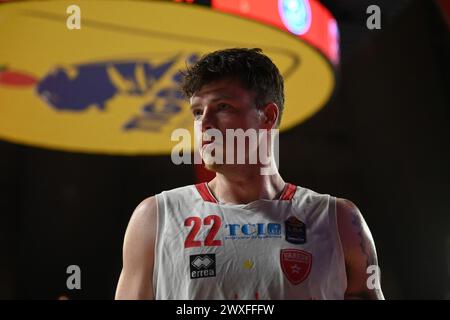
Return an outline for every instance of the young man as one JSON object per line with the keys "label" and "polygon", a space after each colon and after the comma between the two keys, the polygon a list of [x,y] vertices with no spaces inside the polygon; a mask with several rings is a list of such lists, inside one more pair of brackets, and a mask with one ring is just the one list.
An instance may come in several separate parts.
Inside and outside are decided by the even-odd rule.
{"label": "young man", "polygon": [[[255,163],[219,163],[208,150],[212,147],[229,146],[231,141],[226,136],[226,129],[265,130],[269,133],[269,151],[272,150],[274,138],[270,130],[279,126],[284,105],[284,83],[278,69],[259,49],[227,49],[208,54],[187,70],[182,88],[189,99],[198,130],[205,133],[215,130],[223,134],[223,145],[216,138],[213,142],[203,135],[200,151],[208,169],[216,172],[216,177],[208,183],[188,186],[166,191],[145,200],[137,207],[131,219],[125,236],[123,252],[123,267],[116,293],[118,299],[384,299],[379,283],[376,252],[372,236],[357,207],[350,201],[315,192],[306,188],[286,183],[276,169],[273,151],[268,153],[272,170],[269,174],[262,174],[263,163],[259,160]],[[233,148],[237,153],[244,152],[246,161],[258,148]],[[222,149],[224,159],[230,148]]]}

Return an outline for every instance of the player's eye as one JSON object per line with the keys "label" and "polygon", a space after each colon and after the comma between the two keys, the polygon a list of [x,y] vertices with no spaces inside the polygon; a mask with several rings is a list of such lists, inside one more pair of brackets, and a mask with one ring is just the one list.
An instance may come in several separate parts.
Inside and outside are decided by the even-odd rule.
{"label": "player's eye", "polygon": [[199,109],[194,109],[193,111],[192,109],[192,113],[194,117],[195,118],[196,118],[200,117],[203,113],[203,111]]}
{"label": "player's eye", "polygon": [[218,110],[225,110],[230,108],[231,106],[229,104],[223,103],[221,103],[217,105]]}

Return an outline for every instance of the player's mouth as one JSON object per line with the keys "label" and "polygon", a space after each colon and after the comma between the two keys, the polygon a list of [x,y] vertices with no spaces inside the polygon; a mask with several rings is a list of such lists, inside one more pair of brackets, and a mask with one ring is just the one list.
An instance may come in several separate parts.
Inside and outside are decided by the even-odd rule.
{"label": "player's mouth", "polygon": [[206,146],[207,145],[215,143],[215,137],[213,136],[212,135],[210,140],[202,140],[202,148]]}
{"label": "player's mouth", "polygon": [[209,144],[213,143],[213,141],[202,141],[202,147],[204,147]]}
{"label": "player's mouth", "polygon": [[200,150],[200,155],[201,153],[202,158],[206,156],[207,157],[213,156],[213,157],[221,155],[223,152],[222,147],[223,149],[223,145],[217,142],[213,141],[202,141],[202,146]]}
{"label": "player's mouth", "polygon": [[206,141],[203,143],[202,141],[202,148],[200,149],[205,150],[209,145],[210,150],[212,150],[218,148],[219,148],[220,145],[217,143],[213,141],[212,142],[210,141]]}

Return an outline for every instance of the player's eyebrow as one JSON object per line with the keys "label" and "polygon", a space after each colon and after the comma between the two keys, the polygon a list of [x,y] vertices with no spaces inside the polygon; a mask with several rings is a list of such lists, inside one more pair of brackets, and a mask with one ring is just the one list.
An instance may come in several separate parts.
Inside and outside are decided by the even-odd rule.
{"label": "player's eyebrow", "polygon": [[[234,98],[232,97],[234,96],[226,95],[222,95],[220,96],[215,98],[210,101],[211,102],[216,102],[220,100],[226,100]],[[194,108],[202,106],[201,105],[201,103],[195,103],[190,106],[190,109],[194,109]]]}

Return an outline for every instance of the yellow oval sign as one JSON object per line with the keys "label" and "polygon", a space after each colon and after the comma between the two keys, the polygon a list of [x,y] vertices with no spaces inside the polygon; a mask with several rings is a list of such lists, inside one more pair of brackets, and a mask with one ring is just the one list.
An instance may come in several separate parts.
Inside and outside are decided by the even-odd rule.
{"label": "yellow oval sign", "polygon": [[3,6],[0,11],[0,37],[2,44],[0,55],[0,138],[14,142],[49,148],[71,151],[116,154],[169,154],[174,144],[170,139],[173,130],[179,128],[193,129],[193,119],[178,87],[180,80],[179,70],[194,62],[204,53],[227,47],[260,47],[271,57],[285,77],[286,103],[281,130],[293,127],[319,110],[328,100],[334,87],[334,76],[332,66],[317,50],[289,34],[253,21],[213,11],[209,8],[164,2],[102,1],[76,1],[80,11],[80,29],[69,29],[67,21],[72,15],[66,11],[73,1],[40,1],[35,3],[13,3]]}

